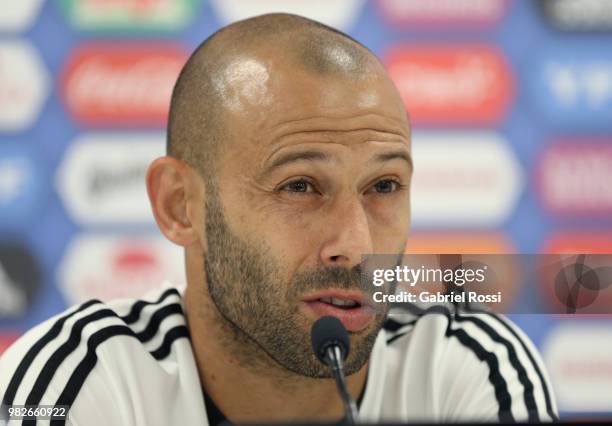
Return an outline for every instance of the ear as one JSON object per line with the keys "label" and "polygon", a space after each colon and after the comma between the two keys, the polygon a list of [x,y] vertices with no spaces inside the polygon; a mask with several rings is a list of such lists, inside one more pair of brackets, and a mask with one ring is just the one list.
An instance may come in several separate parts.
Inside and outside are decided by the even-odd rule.
{"label": "ear", "polygon": [[166,238],[178,245],[186,247],[196,243],[200,238],[202,230],[198,228],[199,224],[203,224],[203,218],[198,217],[203,205],[204,183],[200,176],[187,163],[175,158],[166,156],[156,159],[148,168],[146,179],[147,191],[157,225]]}

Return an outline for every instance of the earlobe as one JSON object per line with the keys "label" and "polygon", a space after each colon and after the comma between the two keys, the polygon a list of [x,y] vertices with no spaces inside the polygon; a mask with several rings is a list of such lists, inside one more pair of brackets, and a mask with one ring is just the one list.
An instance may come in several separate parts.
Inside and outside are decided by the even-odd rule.
{"label": "earlobe", "polygon": [[193,214],[189,204],[198,201],[193,199],[194,187],[193,177],[188,165],[179,159],[168,157],[159,157],[149,167],[146,178],[147,190],[153,213],[159,229],[168,239],[176,244],[186,247],[198,241],[198,229],[193,225],[198,222],[189,214]]}

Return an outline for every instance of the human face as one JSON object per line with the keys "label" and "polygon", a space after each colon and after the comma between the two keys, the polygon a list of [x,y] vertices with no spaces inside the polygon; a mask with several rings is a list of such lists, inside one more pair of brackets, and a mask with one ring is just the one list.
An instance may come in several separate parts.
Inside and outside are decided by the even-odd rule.
{"label": "human face", "polygon": [[[358,371],[367,360],[385,315],[366,306],[367,291],[361,287],[359,267],[363,253],[403,253],[409,226],[409,184],[412,170],[408,126],[403,105],[393,86],[380,69],[374,68],[372,74],[360,79],[315,76],[270,59],[250,62],[247,71],[259,70],[257,78],[245,78],[242,89],[235,79],[232,102],[225,118],[228,141],[220,155],[214,189],[206,194],[206,235],[208,250],[205,261],[209,293],[219,312],[232,327],[236,338],[245,346],[255,345],[287,370],[310,377],[328,377],[328,373],[312,354],[309,335],[312,324],[321,315],[337,316],[349,331],[352,349],[346,364],[348,374]],[[361,303],[349,309],[334,307],[321,300],[329,297]]]}
{"label": "human face", "polygon": [[[294,303],[305,294],[314,293],[332,288],[340,291],[345,290],[354,293],[360,289],[360,270],[358,265],[350,270],[342,267],[323,266],[296,273],[289,282],[285,282],[282,265],[269,252],[269,248],[263,243],[244,241],[232,232],[225,221],[223,210],[216,195],[212,194],[206,201],[206,231],[209,253],[204,259],[209,294],[224,322],[224,329],[230,336],[221,336],[222,344],[241,361],[256,371],[262,365],[259,361],[267,356],[288,371],[309,377],[331,377],[330,371],[315,358],[309,346],[310,339],[301,322],[300,306]],[[370,315],[355,312],[366,308],[355,308],[345,311],[329,307],[340,315],[361,316],[364,324],[374,322],[368,330],[354,336],[349,356],[345,363],[345,374],[352,374],[358,371],[367,361],[384,317],[381,313],[373,321]]]}

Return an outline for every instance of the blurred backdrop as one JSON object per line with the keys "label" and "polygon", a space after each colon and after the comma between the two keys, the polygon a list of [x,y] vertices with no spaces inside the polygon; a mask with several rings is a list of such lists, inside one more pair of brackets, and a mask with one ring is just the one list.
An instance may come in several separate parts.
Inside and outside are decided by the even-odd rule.
{"label": "blurred backdrop", "polygon": [[[155,227],[145,192],[144,175],[150,160],[164,154],[166,117],[173,83],[190,52],[207,36],[229,22],[269,11],[288,11],[308,16],[343,30],[369,47],[381,58],[405,99],[414,128],[413,228],[407,251],[462,253],[552,253],[561,252],[612,253],[612,2],[605,0],[374,0],[0,0],[0,353],[25,330],[71,305],[93,297],[104,299],[138,295],[166,279],[178,284],[184,281],[182,252],[163,239]],[[518,315],[512,316],[540,348],[550,372],[564,417],[591,417],[612,414],[612,320],[601,316],[569,317],[546,315]],[[519,291],[514,304],[530,303]]]}

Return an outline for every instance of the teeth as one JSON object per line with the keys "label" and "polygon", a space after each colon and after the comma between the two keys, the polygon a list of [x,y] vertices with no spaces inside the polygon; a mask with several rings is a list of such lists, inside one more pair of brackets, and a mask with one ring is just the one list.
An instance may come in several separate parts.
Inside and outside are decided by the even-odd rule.
{"label": "teeth", "polygon": [[358,303],[352,300],[346,300],[335,298],[327,297],[319,299],[323,302],[332,305],[343,307],[353,307],[358,305]]}
{"label": "teeth", "polygon": [[333,298],[332,299],[332,304],[338,306],[343,306],[345,305],[345,301],[341,299]]}

